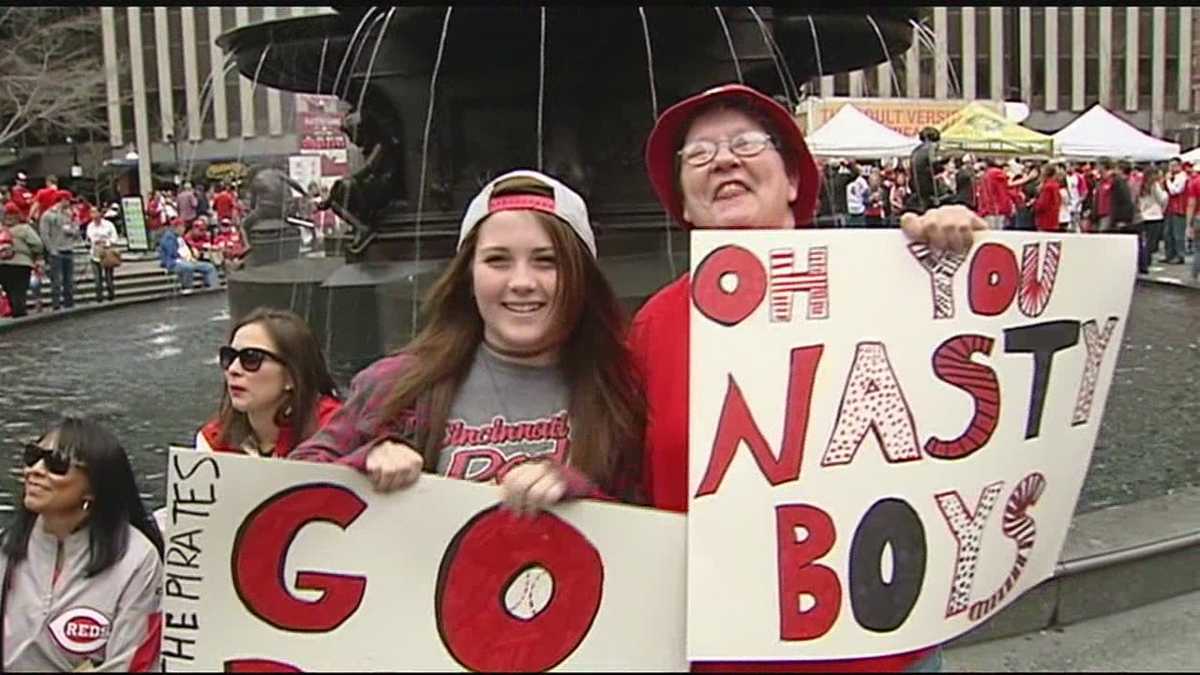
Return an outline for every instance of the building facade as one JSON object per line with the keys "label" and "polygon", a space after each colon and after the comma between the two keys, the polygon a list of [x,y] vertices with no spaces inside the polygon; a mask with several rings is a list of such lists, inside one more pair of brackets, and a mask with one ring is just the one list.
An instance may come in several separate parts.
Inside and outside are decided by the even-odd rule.
{"label": "building facade", "polygon": [[[1200,16],[1192,7],[1048,7],[984,6],[925,8],[911,48],[877,67],[821,78],[812,84],[821,96],[868,96],[948,99],[1024,100],[1032,109],[1025,125],[1047,132],[1057,131],[1097,102],[1145,131],[1180,142],[1186,149],[1200,144],[1200,116],[1195,115],[1200,93],[1200,31],[1194,27]],[[100,9],[111,146],[115,158],[132,151],[161,163],[280,157],[298,151],[294,95],[255,84],[232,67],[212,38],[231,29],[258,21],[332,11],[322,7],[218,7],[105,7]],[[149,163],[144,162],[141,184],[149,185]]]}
{"label": "building facade", "polygon": [[[210,7],[100,7],[110,144],[117,159],[132,151],[155,162],[182,165],[219,160],[280,158],[297,152],[299,144],[295,122],[295,95],[258,85],[238,72],[214,39],[221,34],[238,27],[267,20],[328,12],[328,7],[246,7],[218,6]],[[150,162],[139,162],[139,183],[150,186]]]}
{"label": "building facade", "polygon": [[896,96],[939,99],[954,98],[1024,101],[1032,109],[1025,125],[1046,132],[1056,132],[1094,104],[1100,104],[1146,132],[1180,142],[1186,149],[1200,144],[1199,126],[1193,123],[1198,89],[1197,12],[1191,7],[1049,7],[985,6],[977,7],[934,7],[923,10],[922,29],[914,29],[913,46],[905,53],[892,56],[891,62],[859,71],[820,78],[820,96]]}

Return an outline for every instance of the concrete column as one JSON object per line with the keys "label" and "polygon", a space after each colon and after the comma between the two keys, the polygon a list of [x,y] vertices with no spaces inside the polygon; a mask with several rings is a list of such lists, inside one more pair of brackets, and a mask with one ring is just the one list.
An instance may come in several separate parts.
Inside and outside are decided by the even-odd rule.
{"label": "concrete column", "polygon": [[[239,73],[238,79],[239,85],[239,106],[241,122],[241,138],[255,137],[255,117],[253,93],[253,86],[251,80]],[[239,5],[235,10],[236,27],[244,26],[250,23],[249,12],[249,7]]]}
{"label": "concrete column", "polygon": [[1019,62],[1020,83],[1019,83],[1022,101],[1027,103],[1031,101],[1033,93],[1032,80],[1032,7],[1020,7],[1018,19],[1019,31],[1019,47],[1020,51]]}
{"label": "concrete column", "polygon": [[159,102],[161,121],[161,140],[169,143],[168,136],[175,134],[171,63],[169,48],[169,40],[168,15],[166,7],[154,7],[154,16],[157,71],[157,78],[159,93]]}
{"label": "concrete column", "polygon": [[890,62],[883,62],[877,66],[876,71],[877,88],[879,97],[888,98],[893,97],[892,79],[894,75],[894,71]]}
{"label": "concrete column", "polygon": [[855,70],[848,73],[849,79],[849,96],[854,97],[862,97],[864,94],[864,74],[862,70]]}
{"label": "concrete column", "polygon": [[[272,87],[267,89],[268,133],[272,136],[281,136],[283,132],[281,96],[280,91]],[[263,6],[263,20],[272,20],[278,17],[277,8],[273,6]],[[289,11],[285,7],[283,11],[286,17]]]}
{"label": "concrete column", "polygon": [[225,78],[223,74],[223,66],[224,56],[223,52],[217,45],[214,38],[222,32],[222,24],[221,7],[208,7],[208,14],[211,86],[212,96],[212,114],[214,122],[214,134],[217,140],[227,140],[229,136],[228,128]]}
{"label": "concrete column", "polygon": [[1113,73],[1112,68],[1112,18],[1113,14],[1111,6],[1100,6],[1099,11],[1099,74],[1098,91],[1100,104],[1106,108],[1111,108],[1111,93]]}
{"label": "concrete column", "polygon": [[976,39],[976,7],[962,7],[962,44],[961,48],[962,56],[962,70],[961,74],[962,96],[966,99],[974,99],[976,95],[976,68],[977,62]]}
{"label": "concrete column", "polygon": [[914,28],[912,44],[905,56],[906,62],[906,95],[910,98],[920,98],[920,64],[919,55],[920,43],[917,29]]}
{"label": "concrete column", "polygon": [[129,41],[135,129],[136,149],[139,158],[138,167],[140,190],[143,197],[148,197],[152,189],[152,181],[151,168],[152,158],[147,115],[147,108],[141,24],[141,7],[127,7],[127,16],[129,29],[128,36]]}
{"label": "concrete column", "polygon": [[1151,115],[1151,134],[1155,136],[1161,136],[1165,125],[1165,61],[1166,39],[1166,7],[1153,7],[1152,12],[1153,19],[1152,56]]}
{"label": "concrete column", "polygon": [[1179,6],[1179,34],[1178,99],[1177,110],[1183,112],[1189,111],[1191,107],[1192,76],[1193,30],[1193,8],[1189,6]]}
{"label": "concrete column", "polygon": [[990,97],[997,100],[1004,100],[1004,65],[1005,61],[1003,49],[1003,7],[990,7],[989,33],[990,39],[990,70],[991,80]]}
{"label": "concrete column", "polygon": [[829,98],[834,96],[835,92],[835,78],[831,75],[827,75],[820,78],[820,94],[822,98]]}
{"label": "concrete column", "polygon": [[1085,103],[1085,29],[1085,22],[1086,16],[1084,7],[1072,7],[1072,86],[1071,109],[1075,111],[1083,111]]}
{"label": "concrete column", "polygon": [[1130,112],[1136,112],[1138,108],[1138,87],[1139,33],[1139,16],[1137,7],[1126,7],[1126,38],[1125,61],[1125,109]]}
{"label": "concrete column", "polygon": [[934,98],[939,99],[946,99],[948,88],[948,9],[944,7],[934,7],[933,12],[933,17],[935,41],[934,68]]}
{"label": "concrete column", "polygon": [[111,147],[119,147],[124,144],[121,113],[119,82],[119,71],[116,50],[115,8],[111,7],[101,7],[100,10],[106,91],[106,105]]}
{"label": "concrete column", "polygon": [[1045,65],[1045,97],[1044,110],[1052,112],[1058,110],[1058,42],[1059,38],[1058,9],[1053,7],[1044,8]]}
{"label": "concrete column", "polygon": [[190,6],[185,6],[180,8],[183,48],[185,91],[188,125],[188,140],[199,141],[202,136],[201,114],[199,92],[200,82],[196,46],[195,8]]}

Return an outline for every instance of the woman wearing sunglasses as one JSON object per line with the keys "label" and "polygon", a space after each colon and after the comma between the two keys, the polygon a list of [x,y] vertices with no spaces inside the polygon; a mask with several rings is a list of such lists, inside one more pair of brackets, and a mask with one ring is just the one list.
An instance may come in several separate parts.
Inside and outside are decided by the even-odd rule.
{"label": "woman wearing sunglasses", "polygon": [[23,494],[0,544],[0,565],[2,569],[0,662],[4,671],[53,671],[94,670],[141,672],[160,669],[161,630],[160,593],[163,541],[157,526],[147,515],[127,455],[113,433],[93,421],[68,417],[59,422],[37,441],[24,446]]}
{"label": "woman wearing sunglasses", "polygon": [[513,171],[490,182],[471,202],[462,221],[457,254],[425,299],[426,324],[417,337],[397,354],[379,360],[355,377],[346,406],[326,427],[294,451],[292,458],[346,463],[366,472],[377,490],[388,491],[411,485],[423,470],[462,479],[500,482],[505,502],[518,513],[532,512],[568,497],[609,495],[632,501],[637,486],[644,406],[629,367],[621,305],[597,265],[594,237],[583,198],[558,181],[536,171]]}
{"label": "woman wearing sunglasses", "polygon": [[258,307],[232,328],[229,343],[219,349],[218,358],[225,377],[217,415],[202,427],[196,437],[196,449],[223,452],[240,452],[262,457],[283,457],[331,418],[342,405],[318,343],[304,320],[290,311]]}

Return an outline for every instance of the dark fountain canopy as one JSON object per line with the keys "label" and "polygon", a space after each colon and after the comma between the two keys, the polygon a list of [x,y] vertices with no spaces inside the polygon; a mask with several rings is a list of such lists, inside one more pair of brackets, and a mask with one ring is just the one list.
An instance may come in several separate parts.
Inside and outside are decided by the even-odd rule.
{"label": "dark fountain canopy", "polygon": [[[868,12],[759,7],[659,6],[637,7],[546,7],[543,57],[543,8],[528,5],[497,7],[470,5],[458,7],[339,8],[337,12],[261,22],[220,35],[216,43],[235,56],[239,72],[257,83],[289,91],[338,96],[350,106],[345,129],[366,162],[332,189],[334,209],[355,228],[355,241],[347,248],[346,265],[414,261],[419,220],[420,261],[449,258],[453,252],[461,209],[489,178],[514,167],[541,167],[583,193],[594,215],[603,265],[619,291],[633,306],[669,278],[673,261],[664,251],[664,218],[645,177],[642,149],[656,113],[689,95],[718,84],[741,80],[781,99],[799,100],[799,90],[815,76],[848,71],[896,58],[911,46],[916,8],[875,7]],[[236,297],[246,280],[234,279],[230,289],[232,314],[239,315],[257,300]],[[423,152],[435,63],[437,71],[427,153]],[[611,268],[622,258],[640,258],[631,276]],[[428,289],[422,264],[416,286]],[[425,161],[424,197],[418,200]],[[542,134],[537,132],[541,97]],[[648,64],[647,38],[654,65]]]}

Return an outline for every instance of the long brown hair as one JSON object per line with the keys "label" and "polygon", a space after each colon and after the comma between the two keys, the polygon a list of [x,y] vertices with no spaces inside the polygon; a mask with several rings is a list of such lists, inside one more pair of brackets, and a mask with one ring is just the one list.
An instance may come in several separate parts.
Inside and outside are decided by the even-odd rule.
{"label": "long brown hair", "polygon": [[[557,264],[557,286],[553,304],[556,316],[554,334],[560,347],[559,362],[570,394],[571,443],[568,462],[610,494],[632,500],[637,487],[620,479],[640,475],[642,438],[645,425],[645,401],[634,377],[631,358],[625,344],[626,313],[601,270],[577,236],[557,217],[531,210],[553,243]],[[436,469],[453,400],[469,371],[484,334],[484,325],[473,296],[472,268],[481,222],[465,240],[450,265],[425,296],[422,310],[427,322],[414,339],[396,352],[411,356],[411,363],[397,379],[385,414],[392,419],[415,412],[422,423],[418,440],[427,472]],[[494,191],[494,195],[506,194],[503,184]]]}
{"label": "long brown hair", "polygon": [[[287,393],[275,413],[274,420],[278,426],[290,425],[294,431],[292,442],[298,444],[316,431],[316,405],[323,394],[338,397],[338,393],[317,340],[304,320],[292,311],[258,306],[231,328],[227,343],[232,341],[238,330],[245,326],[256,323],[260,324],[274,343],[281,359],[293,382],[293,390]],[[221,430],[220,443],[236,447],[241,446],[253,433],[247,414],[233,408],[228,390],[223,381],[221,400],[218,415]]]}

